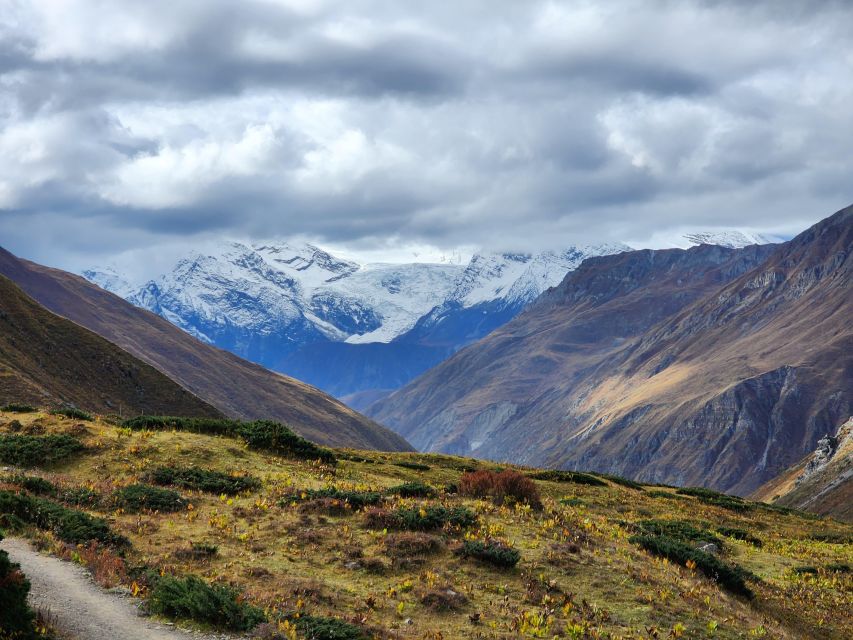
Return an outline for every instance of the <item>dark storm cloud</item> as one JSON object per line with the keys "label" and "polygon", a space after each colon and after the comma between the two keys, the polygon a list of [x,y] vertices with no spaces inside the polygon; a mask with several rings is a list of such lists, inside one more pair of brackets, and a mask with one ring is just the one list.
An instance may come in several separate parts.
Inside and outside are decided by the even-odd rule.
{"label": "dark storm cloud", "polygon": [[[396,2],[281,1],[277,2],[121,2],[12,0],[0,16],[0,243],[35,258],[76,268],[124,249],[213,234],[256,237],[306,235],[341,245],[382,246],[390,237],[413,243],[527,250],[590,240],[642,240],[667,229],[738,225],[774,232],[793,232],[853,200],[851,174],[853,46],[849,39],[853,10],[849,3],[747,2],[725,1],[499,2],[429,3],[418,9]],[[48,221],[51,229],[38,234],[21,230]]]}

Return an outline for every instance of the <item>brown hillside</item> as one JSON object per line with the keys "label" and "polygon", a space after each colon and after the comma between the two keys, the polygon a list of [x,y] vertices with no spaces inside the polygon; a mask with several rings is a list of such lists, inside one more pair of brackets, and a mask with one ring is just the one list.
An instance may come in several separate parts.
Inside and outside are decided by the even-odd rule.
{"label": "brown hillside", "polygon": [[49,312],[29,297],[7,278],[0,276],[0,403],[21,402],[39,405],[69,403],[91,411],[131,414],[144,412],[201,416],[219,416],[218,411],[181,387],[169,378],[96,334],[66,319]]}
{"label": "brown hillside", "polygon": [[849,412],[853,401],[853,334],[850,327],[853,208],[847,208],[783,245],[732,250],[703,246],[688,250],[642,251],[588,260],[526,313],[367,410],[421,448],[524,462],[593,469],[675,484],[704,484],[732,492],[748,493],[801,458]]}
{"label": "brown hillside", "polygon": [[411,446],[399,436],[311,386],[248,362],[234,355],[203,343],[156,315],[138,308],[75,275],[20,259],[0,248],[0,273],[14,281],[29,295],[49,309],[95,332],[153,366],[227,415],[244,419],[270,418],[289,424],[303,436],[321,444],[388,450],[409,450]]}

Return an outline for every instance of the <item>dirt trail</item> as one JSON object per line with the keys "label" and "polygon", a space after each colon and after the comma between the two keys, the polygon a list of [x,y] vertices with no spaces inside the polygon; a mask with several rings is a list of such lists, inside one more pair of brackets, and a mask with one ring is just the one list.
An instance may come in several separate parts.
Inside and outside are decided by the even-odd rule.
{"label": "dirt trail", "polygon": [[139,615],[137,607],[139,600],[104,590],[95,584],[88,573],[81,566],[38,553],[24,539],[6,538],[0,542],[0,548],[8,552],[11,560],[20,564],[22,570],[31,583],[30,601],[32,606],[49,612],[52,621],[58,629],[78,640],[234,640],[232,635],[212,635],[189,631],[184,631]]}

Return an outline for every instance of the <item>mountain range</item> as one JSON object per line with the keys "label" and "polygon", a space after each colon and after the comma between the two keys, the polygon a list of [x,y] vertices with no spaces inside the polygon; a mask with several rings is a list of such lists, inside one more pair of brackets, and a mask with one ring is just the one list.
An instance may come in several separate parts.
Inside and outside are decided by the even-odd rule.
{"label": "mountain range", "polygon": [[[0,248],[0,275],[10,279],[28,296],[51,312],[74,324],[97,334],[134,358],[153,367],[222,414],[240,419],[272,419],[287,423],[302,435],[322,444],[384,450],[411,450],[410,446],[404,439],[315,388],[302,382],[271,371],[201,341],[157,315],[137,307],[76,275],[18,258]],[[93,358],[89,364],[93,370],[87,375],[76,375],[77,385],[92,386],[91,394],[99,394],[98,386],[101,382],[96,372],[101,365]],[[35,337],[25,348],[26,353],[52,352],[57,360],[65,360],[65,352],[52,345],[43,346]],[[164,407],[127,403],[147,412],[162,411]],[[82,402],[82,408],[97,409],[101,407]],[[114,399],[124,401],[119,394]]]}
{"label": "mountain range", "polygon": [[[81,274],[99,286],[163,317],[203,341],[250,360],[305,381],[347,401],[352,407],[363,408],[505,323],[588,258],[631,250],[625,244],[605,244],[538,253],[476,253],[467,265],[419,263],[405,264],[363,264],[336,256],[314,245],[282,242],[254,244],[224,240],[204,251],[190,251],[163,274],[144,282],[136,282],[114,267],[91,268]],[[710,243],[732,247],[766,243],[769,238],[756,234],[731,230],[689,234],[672,240],[676,244]]]}
{"label": "mountain range", "polygon": [[853,299],[853,207],[844,209],[785,243],[732,249],[704,244],[689,249],[647,250],[590,258],[513,320],[367,409],[368,414],[400,433],[419,449],[495,459],[608,472],[655,482],[702,485],[746,495],[802,458],[853,412],[853,333],[849,321]]}

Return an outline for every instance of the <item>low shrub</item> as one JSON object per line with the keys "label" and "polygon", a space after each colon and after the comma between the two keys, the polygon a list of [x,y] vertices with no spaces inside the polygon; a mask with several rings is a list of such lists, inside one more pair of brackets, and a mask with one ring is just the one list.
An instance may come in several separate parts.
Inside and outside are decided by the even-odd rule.
{"label": "low shrub", "polygon": [[58,415],[73,419],[85,421],[93,421],[94,419],[93,415],[76,407],[60,407],[49,412],[53,415]]}
{"label": "low shrub", "polygon": [[440,588],[434,588],[430,589],[423,594],[420,599],[421,604],[431,610],[440,612],[457,611],[463,608],[468,602],[468,598],[463,594],[448,586]]}
{"label": "low shrub", "polygon": [[318,490],[309,489],[286,497],[282,500],[283,504],[308,500],[326,499],[329,498],[348,504],[353,510],[359,510],[369,506],[376,505],[382,501],[382,496],[380,493],[371,491],[363,491],[345,490],[334,487],[328,487]]}
{"label": "low shrub", "polygon": [[563,483],[572,483],[592,486],[607,487],[607,482],[590,474],[578,472],[554,470],[546,470],[527,474],[530,479]]}
{"label": "low shrub", "polygon": [[53,463],[64,459],[86,449],[81,441],[69,435],[62,434],[60,435],[0,435],[0,462],[25,467],[33,467]]}
{"label": "low shrub", "polygon": [[34,494],[52,496],[58,492],[54,484],[43,478],[35,476],[16,475],[9,479],[11,482]]}
{"label": "low shrub", "polygon": [[202,560],[211,558],[217,555],[218,551],[218,547],[214,545],[203,543],[191,543],[190,548],[180,549],[173,554],[180,559],[193,560]]}
{"label": "low shrub", "polygon": [[808,535],[808,539],[831,544],[843,544],[841,545],[853,544],[853,534],[847,533],[821,532],[813,533]]}
{"label": "low shrub", "polygon": [[403,468],[420,471],[428,471],[432,468],[425,464],[407,461],[405,461],[392,463],[396,466]]}
{"label": "low shrub", "polygon": [[5,405],[0,408],[0,411],[14,413],[32,413],[37,411],[36,408],[27,404],[11,403]]}
{"label": "low shrub", "polygon": [[368,510],[365,516],[365,523],[368,527],[420,531],[436,530],[447,526],[461,528],[466,528],[474,525],[477,521],[476,515],[465,507],[454,507],[450,508],[440,505],[426,505],[420,506],[399,508],[393,511],[378,509]]}
{"label": "low shrub", "polygon": [[[6,551],[0,550],[0,631],[2,637],[17,638],[24,640],[34,639],[38,637],[34,629],[35,615],[26,602],[30,588],[30,584],[20,569],[20,565],[11,562]],[[4,536],[0,534],[0,541]]]}
{"label": "low shrub", "polygon": [[836,573],[851,573],[851,565],[844,563],[833,563],[826,565],[826,571]]}
{"label": "low shrub", "polygon": [[186,507],[186,501],[175,491],[143,484],[133,484],[117,490],[113,493],[113,503],[128,512],[155,511],[166,513],[179,511]]}
{"label": "low shrub", "polygon": [[252,476],[246,475],[237,476],[195,467],[157,467],[147,473],[145,477],[148,482],[163,486],[176,486],[184,489],[195,490],[216,494],[236,495],[242,492],[258,489],[261,485],[260,480]]}
{"label": "low shrub", "polygon": [[473,558],[500,568],[513,568],[519,561],[521,556],[519,551],[508,545],[502,542],[492,541],[466,540],[458,551],[458,554],[463,557]]}
{"label": "low shrub", "polygon": [[243,602],[238,591],[230,587],[218,585],[210,585],[195,576],[188,576],[182,579],[171,576],[163,576],[156,584],[149,600],[149,608],[153,613],[179,619],[190,619],[234,631],[247,631],[267,620],[262,610]]}
{"label": "low shrub", "polygon": [[464,473],[461,477],[459,484],[459,495],[481,498],[490,497],[498,504],[524,502],[539,510],[542,506],[539,490],[531,479],[513,470],[506,470],[499,472],[482,470],[473,472]]}
{"label": "low shrub", "polygon": [[270,452],[275,454],[302,459],[319,460],[325,463],[333,464],[336,460],[332,451],[311,442],[293,432],[289,427],[273,421],[263,420],[248,422],[222,418],[190,418],[167,416],[139,416],[122,422],[122,426],[133,429],[165,430],[170,429],[213,435],[241,438],[251,448]]}
{"label": "low shrub", "polygon": [[434,488],[421,482],[413,481],[415,482],[407,482],[388,489],[389,493],[403,497],[431,498],[436,496],[437,492]]}
{"label": "low shrub", "polygon": [[53,531],[61,541],[74,544],[85,543],[91,540],[121,546],[129,544],[126,538],[111,531],[109,525],[105,520],[91,516],[87,513],[68,508],[46,499],[24,494],[19,494],[0,490],[0,514],[10,514],[19,518],[26,523],[42,529]]}
{"label": "low shrub", "polygon": [[61,495],[61,500],[68,504],[78,506],[95,507],[100,501],[101,497],[99,493],[92,489],[87,487],[76,487],[64,491]]}
{"label": "low shrub", "polygon": [[642,532],[649,535],[669,537],[687,543],[712,543],[723,549],[723,541],[705,528],[698,528],[690,522],[682,520],[663,520],[649,519],[637,522],[636,524]]}
{"label": "low shrub", "polygon": [[427,555],[439,552],[443,549],[444,545],[440,537],[419,532],[401,532],[387,535],[383,542],[387,553],[392,556],[396,557],[419,556]]}
{"label": "low shrub", "polygon": [[726,564],[713,555],[694,548],[688,544],[670,537],[661,535],[636,535],[629,538],[631,542],[653,554],[684,565],[690,560],[705,575],[733,593],[749,598],[753,598],[753,593],[746,584],[745,579],[746,574],[739,568]]}
{"label": "low shrub", "polygon": [[362,628],[340,619],[313,615],[303,615],[295,620],[296,628],[304,638],[314,640],[368,640],[370,636]]}
{"label": "low shrub", "polygon": [[645,491],[644,486],[635,481],[616,475],[601,473],[597,473],[596,476],[603,478],[612,483],[639,491]]}
{"label": "low shrub", "polygon": [[745,501],[739,497],[721,493],[710,489],[699,487],[687,487],[678,489],[675,492],[680,495],[693,496],[705,504],[716,506],[740,513],[749,511],[753,508],[752,504]]}
{"label": "low shrub", "polygon": [[580,506],[586,504],[582,499],[575,497],[567,497],[566,498],[562,498],[559,502],[564,505],[569,506]]}
{"label": "low shrub", "polygon": [[792,569],[792,572],[799,575],[805,575],[803,574],[811,575],[815,575],[818,573],[818,569],[813,566],[797,566]]}
{"label": "low shrub", "polygon": [[728,537],[746,542],[756,547],[762,547],[762,541],[743,529],[735,527],[718,527],[716,532]]}

